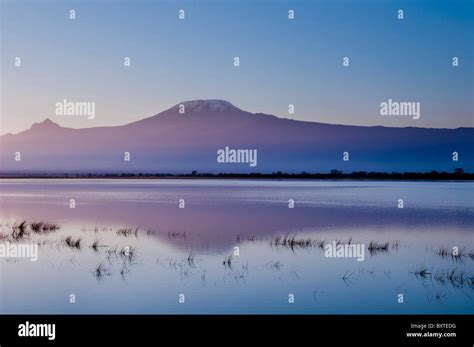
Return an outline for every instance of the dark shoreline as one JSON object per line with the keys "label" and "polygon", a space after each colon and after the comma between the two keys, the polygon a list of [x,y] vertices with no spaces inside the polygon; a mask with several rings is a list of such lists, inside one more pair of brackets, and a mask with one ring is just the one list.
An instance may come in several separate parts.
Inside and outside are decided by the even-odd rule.
{"label": "dark shoreline", "polygon": [[466,173],[461,169],[457,169],[453,172],[439,172],[435,171],[427,172],[405,172],[401,173],[395,172],[360,172],[344,173],[337,170],[333,170],[329,173],[309,173],[305,172],[297,173],[286,173],[282,172],[266,173],[221,173],[217,174],[192,172],[187,174],[151,173],[96,173],[52,174],[42,173],[20,174],[0,174],[0,179],[125,179],[226,179],[282,179],[325,180],[377,180],[424,181],[428,180],[433,181],[469,181],[474,180],[474,173]]}

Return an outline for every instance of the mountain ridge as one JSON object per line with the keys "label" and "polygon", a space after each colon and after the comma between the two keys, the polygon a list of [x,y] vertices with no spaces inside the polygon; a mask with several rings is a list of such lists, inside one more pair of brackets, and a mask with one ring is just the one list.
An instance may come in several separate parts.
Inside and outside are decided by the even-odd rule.
{"label": "mountain ridge", "polygon": [[[473,129],[473,127],[441,128],[409,126],[397,127],[392,127],[380,125],[358,125],[350,124],[328,123],[296,119],[278,116],[261,112],[252,113],[241,109],[237,107],[228,101],[220,99],[198,99],[196,100],[190,100],[181,102],[165,110],[151,116],[147,117],[121,125],[107,125],[82,128],[73,128],[63,126],[47,117],[43,121],[33,123],[31,127],[16,133],[7,133],[0,136],[17,135],[34,128],[42,127],[46,125],[50,126],[54,126],[65,129],[71,129],[76,130],[98,128],[109,128],[122,127],[148,120],[157,118],[162,115],[167,115],[171,113],[181,116],[191,113],[218,112],[243,112],[249,115],[272,117],[281,120],[285,120],[297,122],[333,126],[357,127],[368,128],[372,128],[381,127],[379,128],[402,129],[412,128],[419,129],[448,130],[467,129]],[[179,114],[179,108],[182,104],[184,106],[185,114]]]}
{"label": "mountain ridge", "polygon": [[[223,99],[185,101],[155,115],[123,125],[82,128],[63,127],[48,118],[19,133],[0,136],[0,172],[16,170],[79,171],[137,172],[142,171],[181,172],[196,170],[214,172],[248,172],[295,171],[327,171],[332,169],[358,171],[398,171],[451,170],[455,167],[463,167],[466,172],[472,169],[474,128],[462,127],[454,129],[440,128],[364,126],[321,123],[295,120],[262,113],[246,112]],[[216,151],[226,147],[240,149],[258,149],[259,163],[258,168],[251,168],[241,163],[224,165],[216,162]],[[460,161],[454,163],[450,157],[455,151],[459,152]],[[22,152],[22,161],[15,162],[12,155],[17,152]],[[123,152],[131,153],[131,162],[123,162]],[[350,152],[350,161],[342,161],[343,152]]]}

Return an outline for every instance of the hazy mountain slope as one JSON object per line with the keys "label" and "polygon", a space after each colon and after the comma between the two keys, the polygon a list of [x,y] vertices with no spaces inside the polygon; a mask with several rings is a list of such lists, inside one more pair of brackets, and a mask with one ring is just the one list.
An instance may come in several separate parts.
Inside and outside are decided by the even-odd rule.
{"label": "hazy mountain slope", "polygon": [[[269,172],[278,170],[292,172],[324,172],[334,169],[349,171],[357,170],[372,171],[405,171],[452,170],[458,166],[473,172],[474,128],[444,129],[370,127],[335,125],[291,120],[264,114],[255,114],[244,111],[224,100],[197,100],[182,103],[186,112],[181,115],[179,105],[151,117],[124,126],[77,129],[64,128],[49,120],[34,124],[30,129],[14,135],[9,134],[0,137],[0,172],[25,172],[29,171],[52,172],[186,172],[193,170],[212,172]],[[218,164],[216,158],[216,151],[226,146],[239,149],[258,149],[258,167],[251,167],[247,164]],[[350,152],[350,162],[341,161],[344,150]],[[459,152],[459,162],[453,162],[451,158],[453,150]],[[123,152],[131,152],[131,161],[126,163],[123,159]],[[22,158],[21,163],[14,160],[14,152],[21,152]]]}

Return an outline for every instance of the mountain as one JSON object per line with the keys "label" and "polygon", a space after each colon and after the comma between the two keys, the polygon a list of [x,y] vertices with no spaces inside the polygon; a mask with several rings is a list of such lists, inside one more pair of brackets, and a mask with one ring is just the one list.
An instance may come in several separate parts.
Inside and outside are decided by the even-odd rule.
{"label": "mountain", "polygon": [[[474,128],[440,129],[407,127],[399,128],[376,126],[372,127],[337,125],[293,120],[260,113],[251,113],[240,109],[226,100],[194,100],[180,103],[156,115],[122,126],[101,127],[76,129],[62,127],[48,119],[32,125],[30,129],[19,133],[0,136],[0,173],[140,173],[187,173],[193,170],[201,172],[259,172],[266,173],[275,171],[298,172],[327,172],[332,169],[346,171],[450,171],[459,167],[468,172],[473,172],[473,161]],[[257,150],[256,167],[247,163],[218,163],[218,150],[227,148],[224,159],[232,161],[230,149]],[[459,161],[452,161],[452,152],[459,152]],[[15,161],[15,152],[21,152],[21,161]],[[124,161],[124,152],[130,152],[130,161]],[[349,152],[349,161],[343,161],[343,152]]]}

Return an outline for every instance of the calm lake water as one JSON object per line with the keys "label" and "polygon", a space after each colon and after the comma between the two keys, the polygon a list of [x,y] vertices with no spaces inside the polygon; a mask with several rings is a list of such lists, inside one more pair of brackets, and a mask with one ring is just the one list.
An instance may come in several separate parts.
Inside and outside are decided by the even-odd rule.
{"label": "calm lake water", "polygon": [[[0,180],[0,234],[2,243],[39,244],[39,257],[36,263],[24,258],[0,258],[0,313],[394,313],[474,313],[474,182],[405,182],[234,180],[60,180],[60,179]],[[334,242],[364,245],[365,259],[325,257],[324,245]],[[57,223],[59,230],[35,232],[28,226],[18,238],[18,224],[22,221]],[[459,256],[451,257],[452,247],[459,247]],[[397,208],[399,198],[404,200],[404,208]],[[76,298],[75,304],[68,301],[72,292]],[[75,199],[76,207],[70,209],[70,199]],[[179,199],[184,199],[185,208],[179,208]],[[294,199],[294,209],[287,206],[290,199]],[[180,294],[184,294],[185,303],[179,303]],[[292,294],[295,303],[288,303]]]}

